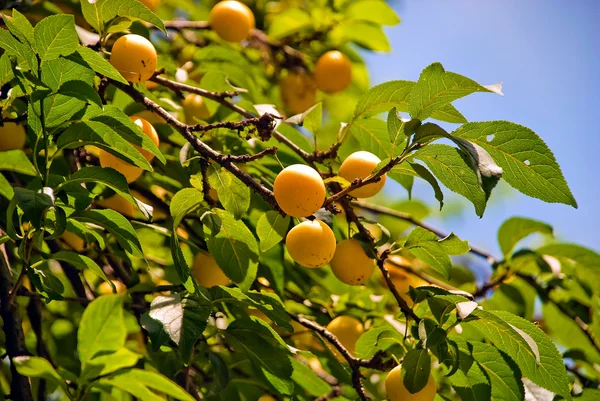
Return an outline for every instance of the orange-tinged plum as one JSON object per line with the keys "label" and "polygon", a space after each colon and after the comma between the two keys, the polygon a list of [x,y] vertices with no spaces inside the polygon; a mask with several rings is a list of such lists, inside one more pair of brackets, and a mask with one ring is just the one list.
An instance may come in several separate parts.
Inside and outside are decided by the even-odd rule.
{"label": "orange-tinged plum", "polygon": [[140,0],[142,4],[143,4],[149,9],[152,11],[154,11],[159,7],[161,0]]}
{"label": "orange-tinged plum", "polygon": [[[113,294],[113,289],[112,287],[108,282],[104,281],[96,288],[96,292],[101,295]],[[121,282],[117,280],[111,280],[111,281],[114,285],[116,289],[116,293],[119,294],[124,293],[127,291],[127,287]]]}
{"label": "orange-tinged plum", "polygon": [[204,287],[208,288],[219,285],[227,285],[231,283],[231,281],[225,274],[217,264],[214,258],[209,253],[203,252],[196,253],[193,263],[192,274],[198,283]]}
{"label": "orange-tinged plum", "polygon": [[127,217],[132,218],[137,217],[138,209],[132,204],[120,195],[116,194],[104,199],[95,201],[96,205],[107,209],[111,209]]}
{"label": "orange-tinged plum", "polygon": [[150,41],[142,36],[134,34],[127,34],[117,39],[112,48],[110,59],[111,64],[116,68],[127,81],[134,83],[147,81],[155,72],[158,58],[156,50]]}
{"label": "orange-tinged plum", "polygon": [[313,79],[309,74],[303,73],[295,73],[289,72],[280,82],[280,87],[281,97],[287,110],[294,114],[302,113],[317,103],[316,98],[316,86]]}
{"label": "orange-tinged plum", "polygon": [[196,118],[202,120],[208,120],[211,116],[203,97],[197,94],[188,94],[185,98],[182,104],[185,117],[186,123],[192,125],[197,123]]}
{"label": "orange-tinged plum", "polygon": [[[102,149],[100,149],[98,155],[101,167],[112,168],[124,175],[128,183],[132,183],[140,177],[143,172],[142,169],[127,162]],[[157,133],[153,126],[146,120],[138,116],[130,116],[130,118],[142,131],[146,135],[158,146],[159,144],[159,138]],[[153,154],[136,145],[133,145],[143,156],[149,162],[154,158]]]}
{"label": "orange-tinged plum", "polygon": [[354,356],[356,343],[358,339],[364,332],[364,327],[362,323],[355,318],[350,316],[338,316],[327,325],[327,330],[328,330],[337,337],[341,344]]}
{"label": "orange-tinged plum", "polygon": [[6,151],[20,149],[24,147],[26,140],[26,135],[24,126],[13,122],[4,122],[3,126],[0,129],[0,151]]}
{"label": "orange-tinged plum", "polygon": [[60,238],[71,248],[75,251],[81,253],[87,249],[85,242],[86,241],[74,233],[69,231],[65,231]]}
{"label": "orange-tinged plum", "polygon": [[211,11],[209,21],[210,27],[223,39],[230,42],[240,42],[248,37],[255,24],[255,19],[252,11],[244,4],[240,2],[232,0],[225,0],[216,4]]}
{"label": "orange-tinged plum", "polygon": [[343,54],[336,50],[325,52],[318,60],[313,71],[313,75],[317,88],[328,93],[335,93],[344,90],[350,83],[352,79],[352,75],[351,70],[352,66],[350,60]]}
{"label": "orange-tinged plum", "polygon": [[259,401],[276,401],[278,400],[274,397],[268,394],[264,394],[266,395],[262,395],[258,400]]}
{"label": "orange-tinged plum", "polygon": [[[348,156],[343,162],[339,170],[338,175],[350,182],[351,182],[357,178],[363,179],[371,175],[377,166],[382,161],[375,155],[366,151],[358,151]],[[359,198],[368,198],[374,196],[383,188],[386,180],[386,175],[384,174],[379,181],[366,185],[351,191],[349,195]]]}
{"label": "orange-tinged plum", "polygon": [[280,208],[287,214],[293,217],[305,217],[313,214],[321,208],[325,200],[326,192],[324,183],[318,172],[314,169],[308,166],[300,164],[296,164],[284,168],[277,176],[274,182],[274,196]]}
{"label": "orange-tinged plum", "polygon": [[354,239],[349,239],[341,241],[337,244],[334,256],[330,263],[334,275],[341,281],[350,285],[358,285],[363,283],[369,279],[373,272],[375,264],[374,260],[368,257],[359,241]]}
{"label": "orange-tinged plum", "polygon": [[286,237],[286,247],[291,257],[299,264],[305,267],[314,268],[323,266],[329,263],[335,253],[336,245],[336,241],[333,232],[329,226],[320,220],[316,220],[302,222],[290,230]]}
{"label": "orange-tinged plum", "polygon": [[436,394],[436,386],[435,379],[430,375],[425,387],[415,394],[410,393],[404,384],[401,372],[401,364],[390,371],[385,380],[385,386],[387,394],[387,398],[391,401],[434,401]]}

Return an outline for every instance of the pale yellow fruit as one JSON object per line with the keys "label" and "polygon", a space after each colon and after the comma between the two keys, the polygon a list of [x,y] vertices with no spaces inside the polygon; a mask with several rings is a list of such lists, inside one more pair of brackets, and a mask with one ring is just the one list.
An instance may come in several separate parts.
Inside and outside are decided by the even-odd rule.
{"label": "pale yellow fruit", "polygon": [[338,316],[329,323],[326,328],[329,331],[336,336],[342,345],[354,356],[355,352],[356,343],[359,338],[364,332],[364,328],[362,323],[356,319],[350,316]]}
{"label": "pale yellow fruit", "polygon": [[142,36],[134,34],[129,34],[120,37],[115,42],[112,48],[110,59],[111,64],[116,68],[127,81],[135,83],[140,82],[144,82],[151,78],[156,69],[158,56],[156,50],[150,41]]}
{"label": "pale yellow fruit", "polygon": [[[108,282],[104,281],[96,288],[96,292],[101,295],[113,294],[113,290],[111,285]],[[111,281],[114,285],[116,289],[116,293],[119,294],[124,293],[127,291],[127,287],[121,282],[117,280],[111,280]]]}
{"label": "pale yellow fruit", "polygon": [[232,0],[226,0],[216,4],[211,11],[209,21],[210,27],[223,39],[230,42],[240,42],[248,37],[255,24],[255,19],[252,11],[244,4],[240,2]]}
{"label": "pale yellow fruit", "polygon": [[326,192],[324,183],[318,172],[314,169],[308,166],[300,164],[296,164],[284,168],[277,176],[275,180],[273,189],[275,198],[280,208],[287,214],[291,216],[300,218],[310,216],[321,208],[325,200]]}
{"label": "pale yellow fruit", "polygon": [[209,254],[205,252],[200,252],[196,254],[193,262],[192,275],[201,286],[208,288],[215,286],[221,285],[225,286],[231,283],[231,281],[225,274],[217,264],[214,258]]}
{"label": "pale yellow fruit", "polygon": [[435,379],[430,375],[426,385],[422,390],[414,394],[410,393],[403,383],[401,372],[401,364],[390,371],[385,380],[385,386],[387,394],[387,398],[391,401],[434,401],[436,394],[436,386]]}
{"label": "pale yellow fruit", "polygon": [[336,250],[333,258],[330,263],[334,275],[341,281],[350,285],[358,285],[363,283],[371,277],[375,265],[375,261],[367,256],[359,241],[354,239],[349,239],[339,242],[336,246]]}
{"label": "pale yellow fruit", "polygon": [[352,66],[350,61],[345,55],[335,49],[334,51],[329,51],[324,54],[318,59],[313,72],[313,75],[317,88],[328,93],[335,93],[343,90],[349,85],[352,79]]}
{"label": "pale yellow fruit", "polygon": [[280,82],[281,97],[287,110],[293,114],[298,114],[302,113],[317,103],[316,98],[316,86],[311,76],[305,73],[295,73],[289,72]]}
{"label": "pale yellow fruit", "polygon": [[[115,169],[125,177],[128,183],[132,183],[140,177],[143,172],[142,169],[127,162],[102,149],[99,152],[99,160],[102,167]],[[142,131],[146,135],[158,146],[159,144],[159,138],[157,133],[153,126],[146,120],[138,116],[130,116],[130,118]],[[133,145],[143,156],[149,162],[154,158],[153,154],[136,145]]]}
{"label": "pale yellow fruit", "polygon": [[203,97],[197,94],[188,94],[185,98],[182,104],[185,117],[186,123],[192,125],[197,124],[196,118],[202,120],[208,120],[211,116]]}
{"label": "pale yellow fruit", "polygon": [[[350,182],[358,178],[363,179],[371,175],[377,166],[381,161],[377,156],[369,152],[363,151],[358,151],[348,156],[341,165],[339,170],[338,175]],[[350,192],[350,195],[357,198],[367,198],[376,195],[384,186],[386,179],[386,175],[385,174],[380,177],[380,180],[356,189]]]}
{"label": "pale yellow fruit", "polygon": [[316,220],[302,222],[290,230],[286,237],[286,247],[291,257],[299,264],[305,267],[314,268],[323,266],[329,263],[335,253],[336,245],[336,241],[333,232],[329,226],[320,220]]}
{"label": "pale yellow fruit", "polygon": [[0,151],[6,151],[20,149],[24,147],[26,140],[26,136],[25,129],[22,125],[11,122],[4,122],[2,127],[0,127]]}
{"label": "pale yellow fruit", "polygon": [[87,249],[85,241],[80,237],[76,234],[69,231],[65,231],[60,238],[71,248],[75,251],[81,253]]}

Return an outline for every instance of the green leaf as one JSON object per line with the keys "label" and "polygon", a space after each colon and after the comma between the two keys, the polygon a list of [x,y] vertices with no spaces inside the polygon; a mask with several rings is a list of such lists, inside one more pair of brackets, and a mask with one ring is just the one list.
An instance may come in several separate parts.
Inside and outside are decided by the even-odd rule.
{"label": "green leaf", "polygon": [[88,361],[84,370],[81,374],[81,379],[89,379],[100,376],[104,376],[117,371],[121,369],[128,368],[135,366],[138,361],[142,356],[133,352],[126,348],[121,348],[116,351],[111,353],[102,353]]}
{"label": "green leaf", "polygon": [[232,214],[224,210],[218,209],[214,209],[215,213],[222,223],[219,232],[215,235],[207,239],[208,250],[215,259],[218,265],[229,278],[244,289],[248,289],[256,276],[258,264],[258,245],[256,240],[252,233],[241,220],[237,220]]}
{"label": "green leaf", "polygon": [[512,186],[524,194],[552,203],[557,202],[577,207],[577,204],[552,153],[545,143],[530,129],[514,123],[503,121],[489,121],[491,122],[469,123],[464,125],[452,133],[453,136],[465,139],[480,146],[485,149],[504,171],[503,178]]}
{"label": "green leaf", "polygon": [[107,0],[103,2],[102,13],[103,22],[107,22],[118,16],[119,17],[128,17],[135,20],[141,20],[149,23],[160,29],[163,33],[167,34],[164,24],[161,19],[138,0]]}
{"label": "green leaf", "polygon": [[431,363],[431,357],[426,349],[412,349],[407,352],[402,363],[402,372],[403,382],[406,388],[410,393],[415,394],[424,388],[428,381],[430,375]]}
{"label": "green leaf", "polygon": [[457,236],[453,232],[446,237],[440,240],[440,244],[449,255],[457,256],[462,255],[470,251],[470,247],[467,240],[463,241]]}
{"label": "green leaf", "polygon": [[140,243],[136,233],[128,219],[123,216],[114,210],[104,209],[92,209],[74,212],[71,216],[73,219],[96,224],[104,228],[114,235],[122,248],[127,252],[137,257],[144,258]]}
{"label": "green leaf", "polygon": [[0,48],[3,48],[8,55],[16,57],[19,65],[23,70],[27,71],[29,70],[37,72],[38,68],[38,63],[36,55],[30,46],[23,44],[16,39],[6,30],[0,28]]}
{"label": "green leaf", "polygon": [[10,183],[4,176],[4,175],[0,173],[0,195],[4,197],[9,200],[13,198],[14,194],[14,191],[11,184]]}
{"label": "green leaf", "polygon": [[[474,310],[473,315],[480,318],[464,324],[472,325],[485,335],[486,339],[492,342],[501,351],[506,353],[516,362],[524,376],[539,385],[570,400],[571,399],[565,367],[561,356],[550,338],[534,324],[526,320],[506,312],[500,311],[491,312],[480,310]],[[537,348],[537,354],[532,347],[532,341]]]}
{"label": "green leaf", "polygon": [[294,384],[291,377],[293,372],[292,366],[288,357],[288,351],[281,348],[273,346],[271,342],[264,338],[255,330],[250,330],[237,324],[239,320],[235,320],[227,329],[227,337],[237,351],[245,354],[259,374],[264,378],[264,382],[269,384],[278,392],[282,394],[288,395],[292,394]]}
{"label": "green leaf", "polygon": [[422,160],[432,171],[439,180],[449,189],[463,196],[472,202],[478,216],[482,216],[486,205],[486,195],[481,186],[477,176],[470,166],[466,155],[457,149],[446,145],[432,144],[421,149],[415,154],[415,158]]}
{"label": "green leaf", "polygon": [[219,200],[225,209],[234,215],[234,219],[240,219],[243,214],[247,211],[250,206],[251,193],[249,187],[228,171],[219,166],[209,166],[208,181],[211,187],[215,189],[218,195]]}
{"label": "green leaf", "polygon": [[283,216],[279,213],[274,211],[269,211],[263,214],[262,214],[257,223],[256,230],[257,235],[260,241],[260,251],[265,252],[282,241],[286,234],[290,223],[290,216]]}
{"label": "green leaf", "polygon": [[164,296],[158,296],[153,300],[148,313],[142,322],[143,327],[148,331],[155,349],[169,340],[177,345],[184,361],[189,361],[192,349],[206,327],[208,318],[212,311],[212,306],[208,301],[193,295],[172,294]]}
{"label": "green leaf", "polygon": [[470,342],[471,352],[472,356],[489,378],[491,385],[491,396],[493,400],[510,401],[518,401],[523,400],[524,395],[523,386],[521,382],[521,373],[518,367],[510,358],[491,345],[481,342]]}
{"label": "green leaf", "polygon": [[0,86],[3,86],[14,78],[13,67],[8,53],[4,53],[0,58]]}
{"label": "green leaf", "polygon": [[329,393],[331,390],[331,386],[321,378],[309,367],[294,358],[289,358],[291,362],[293,370],[291,378],[296,384],[309,394],[316,397]]}
{"label": "green leaf", "polygon": [[347,42],[353,42],[362,47],[369,50],[383,52],[389,52],[391,49],[389,42],[381,26],[366,21],[354,20],[348,20],[338,23],[329,33],[329,37],[335,47],[341,46]]}
{"label": "green leaf", "polygon": [[401,121],[396,108],[394,107],[389,111],[387,119],[387,124],[388,134],[390,141],[392,145],[391,155],[398,154],[394,151],[396,147],[399,146],[405,142],[407,136],[405,130],[405,123]]}
{"label": "green leaf", "polygon": [[87,22],[98,32],[102,34],[103,27],[104,21],[102,15],[102,7],[107,0],[98,0],[96,1],[81,1],[82,14]]}
{"label": "green leaf", "polygon": [[501,87],[485,87],[468,78],[462,76],[451,72],[446,72],[440,63],[434,63],[423,70],[417,83],[408,97],[408,101],[409,105],[408,110],[411,116],[422,121],[431,116],[434,112],[443,108],[455,100],[476,92],[494,92],[502,95]]}
{"label": "green leaf", "polygon": [[356,120],[350,127],[350,133],[359,143],[362,150],[370,152],[382,159],[390,158],[391,154],[392,144],[388,135],[387,125],[385,121],[375,118]]}
{"label": "green leaf", "polygon": [[99,121],[81,121],[72,125],[61,134],[57,141],[58,148],[77,148],[88,144],[92,144],[107,151],[144,170],[152,171],[152,166],[137,149],[109,126]]}
{"label": "green leaf", "polygon": [[378,351],[384,351],[393,346],[399,344],[403,344],[403,337],[401,333],[389,326],[385,326],[383,327],[373,328],[368,330],[363,334],[361,335],[356,343],[356,357],[366,359],[373,357]]}
{"label": "green leaf", "polygon": [[28,221],[30,221],[36,228],[40,228],[45,213],[53,204],[53,199],[48,194],[34,191],[24,188],[16,187],[14,189],[14,199],[18,205],[18,206],[23,212]]}
{"label": "green leaf", "polygon": [[538,221],[522,217],[512,217],[504,222],[499,229],[498,234],[498,240],[501,249],[505,257],[509,256],[510,253],[518,242],[530,235],[534,233],[539,233],[551,235],[553,234],[553,230],[551,226],[545,223]]}
{"label": "green leaf", "polygon": [[345,17],[349,19],[368,21],[376,24],[393,26],[400,23],[400,19],[392,8],[382,0],[363,0],[361,1],[353,2],[349,4],[344,13]]}
{"label": "green leaf", "polygon": [[79,40],[75,28],[74,15],[62,14],[58,15],[52,15],[42,19],[34,28],[35,45],[42,63],[62,56],[66,56],[76,51],[79,44]]}
{"label": "green leaf", "polygon": [[[429,183],[434,191],[435,198],[440,204],[440,210],[442,209],[444,202],[444,196],[442,191],[437,180],[433,174],[428,170],[424,167],[419,164],[409,162],[410,169],[415,172],[417,176]],[[406,171],[406,166],[402,169],[395,169],[396,172]]]}
{"label": "green leaf", "polygon": [[64,391],[68,393],[68,389],[65,380],[58,374],[49,361],[43,358],[34,356],[18,356],[11,359],[18,373],[25,376],[40,378],[51,382],[61,387]]}
{"label": "green leaf", "polygon": [[600,398],[600,390],[596,389],[588,388],[584,388],[582,394],[574,398],[578,401],[594,401]]}
{"label": "green leaf", "polygon": [[18,149],[19,150],[12,150],[0,152],[0,171],[11,171],[31,176],[36,176],[37,173],[33,165],[29,159],[26,153],[22,150]]}
{"label": "green leaf", "polygon": [[184,188],[176,193],[171,201],[170,206],[170,211],[171,215],[174,219],[178,218],[180,219],[187,214],[197,206],[203,201],[203,193],[195,188]]}
{"label": "green leaf", "polygon": [[105,386],[107,393],[112,394],[115,389],[118,389],[125,393],[131,394],[137,399],[143,401],[164,401],[164,398],[153,392],[145,385],[136,381],[133,381],[129,378],[118,375],[115,375],[102,378],[92,384],[95,386]]}
{"label": "green leaf", "polygon": [[69,81],[63,84],[59,90],[59,93],[68,97],[76,98],[90,104],[95,104],[100,107],[102,107],[102,101],[97,91],[93,87],[88,85],[81,81],[76,80],[72,81]]}
{"label": "green leaf", "polygon": [[[228,79],[228,75],[224,71],[216,70],[210,70],[205,73],[200,82],[200,87],[201,87],[209,91],[218,92],[231,91],[236,89],[229,83]],[[210,114],[214,114],[221,105],[217,102],[210,99],[204,98],[204,101]]]}
{"label": "green leaf", "polygon": [[274,40],[278,40],[312,26],[312,20],[309,14],[304,10],[296,8],[288,8],[276,14],[270,24],[268,32],[269,36]]}
{"label": "green leaf", "polygon": [[12,18],[4,17],[3,19],[6,25],[9,29],[12,34],[19,39],[22,43],[26,44],[33,45],[35,41],[34,38],[34,29],[28,19],[15,8],[12,8]]}
{"label": "green leaf", "polygon": [[85,309],[82,316],[78,332],[78,340],[77,349],[81,363],[85,369],[86,364],[98,354],[111,351],[116,351],[124,346],[127,334],[123,314],[123,306],[124,296],[119,294],[112,295],[104,295],[97,298],[88,305]]}
{"label": "green leaf", "polygon": [[105,59],[101,55],[95,51],[87,47],[83,46],[79,46],[77,49],[78,53],[90,68],[98,74],[105,76],[116,81],[120,82],[124,84],[129,84],[116,69]]}
{"label": "green leaf", "polygon": [[452,269],[452,263],[445,249],[437,242],[422,242],[417,245],[412,246],[407,250],[416,257],[420,259],[430,266],[434,270],[449,280]]}
{"label": "green leaf", "polygon": [[180,400],[187,401],[194,401],[193,397],[173,381],[164,376],[159,373],[148,370],[136,369],[132,369],[118,374],[119,377],[129,380],[129,381],[139,383],[156,391]]}
{"label": "green leaf", "polygon": [[[415,86],[415,82],[409,81],[397,80],[391,81],[377,85],[368,90],[358,101],[354,113],[354,119],[365,118],[378,114],[385,111],[389,111],[392,107],[396,107],[398,112],[408,112],[408,103],[407,98]],[[466,123],[466,120],[450,103],[433,114],[432,118],[453,123]]]}
{"label": "green leaf", "polygon": [[464,344],[464,347],[459,346],[459,369],[450,378],[452,385],[463,401],[480,401],[491,400],[491,388],[489,379],[479,364],[473,363],[473,359],[471,355],[470,345],[463,341],[457,341],[458,344]]}
{"label": "green leaf", "polygon": [[95,261],[88,257],[75,252],[67,251],[60,251],[51,255],[48,259],[51,259],[65,262],[80,270],[88,269],[105,281],[109,281],[102,269],[98,265]]}
{"label": "green leaf", "polygon": [[75,54],[63,59],[63,57],[45,62],[42,68],[42,82],[55,92],[59,90],[61,86],[70,81],[84,82],[88,85],[93,85],[94,74],[92,70],[86,66],[82,59],[76,54]]}

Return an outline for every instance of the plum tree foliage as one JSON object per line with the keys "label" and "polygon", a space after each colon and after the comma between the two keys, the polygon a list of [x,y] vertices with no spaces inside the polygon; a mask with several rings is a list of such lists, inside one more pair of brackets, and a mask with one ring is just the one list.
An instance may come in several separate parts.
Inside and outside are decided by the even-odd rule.
{"label": "plum tree foliage", "polygon": [[[500,85],[483,85],[434,63],[425,67],[417,81],[396,80],[370,87],[363,53],[391,51],[383,28],[401,22],[391,7],[382,0],[290,1],[96,0],[2,1],[0,40],[0,353],[0,395],[13,400],[313,400],[600,400],[600,254],[579,245],[554,241],[550,225],[519,216],[506,220],[498,230],[501,259],[453,234],[442,232],[425,222],[430,209],[443,206],[446,189],[471,201],[479,217],[499,180],[538,200],[578,206],[551,151],[534,131],[509,121],[469,122],[452,102],[476,92],[502,94]],[[434,205],[410,197],[415,180],[431,186]],[[521,243],[532,234],[542,235],[544,241]]]}

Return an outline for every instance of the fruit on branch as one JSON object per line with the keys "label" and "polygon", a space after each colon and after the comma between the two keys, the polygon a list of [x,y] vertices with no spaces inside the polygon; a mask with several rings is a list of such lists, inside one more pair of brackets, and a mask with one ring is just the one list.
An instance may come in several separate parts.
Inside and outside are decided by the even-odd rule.
{"label": "fruit on branch", "polygon": [[311,107],[316,104],[316,86],[312,77],[308,74],[304,72],[297,73],[293,72],[289,72],[280,82],[280,87],[281,97],[287,110],[293,114],[297,114],[302,113]]}
{"label": "fruit on branch", "polygon": [[317,88],[327,93],[334,93],[342,91],[351,83],[352,77],[352,66],[350,61],[347,56],[336,50],[325,52],[317,61],[313,71],[313,75]]}
{"label": "fruit on branch", "polygon": [[329,323],[326,328],[329,331],[336,336],[341,344],[355,357],[355,348],[357,340],[364,332],[363,324],[355,318],[350,316],[338,316]]}
{"label": "fruit on branch", "polygon": [[158,56],[154,47],[150,41],[142,36],[134,34],[127,34],[117,39],[113,45],[110,60],[111,64],[117,69],[126,80],[133,83],[144,82],[151,78],[156,69]]}
{"label": "fruit on branch", "polygon": [[[416,288],[422,286],[426,286],[430,284],[416,275],[409,273],[387,260],[384,264],[390,275],[392,281],[396,289],[402,298],[406,301],[408,305],[412,307],[413,302],[408,294],[411,287]],[[403,257],[395,256],[392,259],[398,264],[409,266],[413,265]]]}
{"label": "fruit on branch", "polygon": [[[353,182],[356,178],[363,179],[371,175],[377,166],[382,161],[375,155],[366,151],[358,151],[348,156],[343,162],[339,168],[338,175],[350,182]],[[386,176],[385,174],[380,177],[380,180],[353,190],[349,194],[354,197],[359,198],[368,198],[377,194],[383,187],[386,181]]]}
{"label": "fruit on branch", "polygon": [[[114,294],[113,289],[109,282],[104,281],[96,288],[96,292],[101,295]],[[115,286],[116,292],[118,294],[124,293],[127,291],[127,287],[121,281],[115,280],[110,280],[113,285]]]}
{"label": "fruit on branch", "polygon": [[275,180],[273,189],[275,198],[280,208],[288,215],[299,218],[310,216],[321,208],[325,200],[326,194],[325,184],[317,171],[309,166],[301,164],[294,164],[283,169],[277,176]]}
{"label": "fruit on branch", "polygon": [[231,281],[225,274],[217,264],[214,258],[209,253],[201,251],[202,252],[197,253],[194,259],[191,272],[193,276],[200,285],[207,288],[219,285],[227,285],[231,283]]}
{"label": "fruit on branch", "polygon": [[375,261],[368,257],[360,242],[354,239],[348,239],[342,241],[337,244],[334,256],[330,263],[334,275],[341,281],[350,285],[358,285],[367,281],[371,276],[374,270]]}
{"label": "fruit on branch", "polygon": [[85,251],[87,248],[85,240],[80,237],[76,234],[72,232],[68,231],[64,231],[64,232],[60,238],[73,250],[80,253]]}
{"label": "fruit on branch", "polygon": [[[123,160],[104,150],[100,150],[99,153],[100,166],[107,168],[112,168],[124,175],[128,183],[132,183],[140,177],[143,172],[142,169]],[[135,124],[139,126],[143,133],[149,137],[155,144],[157,147],[159,144],[159,138],[157,133],[153,126],[146,120],[138,116],[131,116],[130,118]],[[144,157],[149,162],[154,158],[153,154],[136,145],[133,145]]]}
{"label": "fruit on branch", "polygon": [[433,401],[436,395],[436,383],[433,377],[430,375],[425,387],[415,394],[410,393],[404,384],[401,372],[401,365],[399,365],[390,371],[385,380],[385,386],[387,394],[387,398],[391,401]]}
{"label": "fruit on branch", "polygon": [[[129,218],[144,218],[144,217],[140,210],[134,205],[118,194],[116,194],[107,198],[95,201],[95,204],[100,207],[113,210]],[[153,210],[153,221],[157,221],[162,220],[168,217],[165,212],[154,207]],[[149,200],[138,192],[134,190],[130,190],[130,193],[139,201],[149,206],[153,206]]]}
{"label": "fruit on branch", "polygon": [[330,262],[335,252],[336,246],[336,240],[333,232],[329,226],[320,220],[316,219],[312,221],[305,221],[292,228],[288,233],[286,237],[286,247],[291,257],[299,264],[305,267],[314,268],[324,266]]}
{"label": "fruit on branch", "polygon": [[161,0],[140,0],[142,4],[152,11],[154,11],[159,7]]}
{"label": "fruit on branch", "polygon": [[268,394],[264,394],[266,395],[262,395],[258,400],[259,401],[277,401],[277,399],[272,396]]}
{"label": "fruit on branch", "polygon": [[230,42],[240,42],[248,37],[251,31],[255,26],[255,20],[253,12],[244,4],[240,2],[232,0],[225,0],[216,4],[211,11],[209,19],[210,27],[223,39]]}
{"label": "fruit on branch", "polygon": [[0,151],[6,151],[20,149],[24,147],[26,140],[25,128],[21,125],[13,122],[4,122],[2,127],[0,127]]}
{"label": "fruit on branch", "polygon": [[182,104],[186,123],[190,125],[197,124],[196,118],[202,120],[208,120],[211,116],[203,97],[197,94],[193,94],[189,93],[185,98]]}

